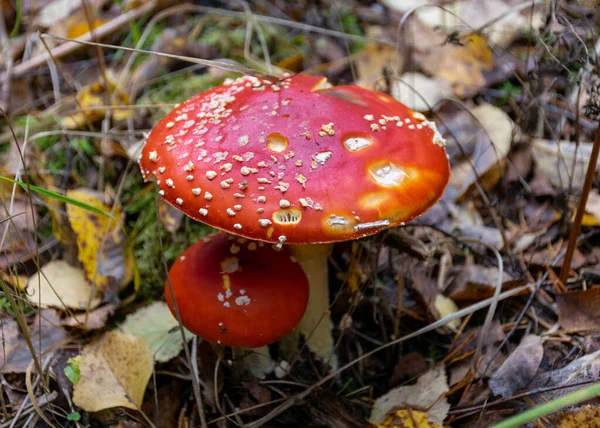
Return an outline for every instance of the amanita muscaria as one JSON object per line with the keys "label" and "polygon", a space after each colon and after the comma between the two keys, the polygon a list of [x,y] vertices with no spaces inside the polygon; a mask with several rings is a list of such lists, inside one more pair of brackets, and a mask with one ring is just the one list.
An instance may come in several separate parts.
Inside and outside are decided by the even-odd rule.
{"label": "amanita muscaria", "polygon": [[309,306],[298,330],[309,336],[308,346],[322,360],[333,356],[333,343],[328,315],[327,262],[330,246],[318,245],[356,239],[377,233],[386,228],[403,224],[424,212],[440,198],[449,179],[449,167],[443,140],[434,123],[385,94],[352,85],[332,87],[324,77],[297,75],[283,77],[276,83],[248,76],[233,80],[196,96],[179,105],[155,126],[147,139],[140,161],[141,170],[146,179],[155,177],[165,200],[193,218],[235,235],[271,243],[292,244],[291,248],[309,278],[310,286]]}
{"label": "amanita muscaria", "polygon": [[235,237],[221,232],[206,237],[189,247],[172,265],[165,287],[165,294],[168,305],[175,313],[171,292],[172,288],[183,325],[193,333],[214,343],[240,348],[258,348],[277,340],[295,328],[304,314],[308,300],[309,289],[306,276],[287,248],[276,250],[272,245]]}

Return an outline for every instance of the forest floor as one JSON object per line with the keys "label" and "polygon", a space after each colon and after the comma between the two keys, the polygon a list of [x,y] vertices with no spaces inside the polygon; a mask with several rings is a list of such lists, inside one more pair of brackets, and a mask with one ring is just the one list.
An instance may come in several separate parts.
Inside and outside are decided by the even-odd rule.
{"label": "forest floor", "polygon": [[[595,0],[532,1],[528,0],[301,0],[196,1],[192,2],[117,0],[1,0],[0,39],[0,427],[193,427],[197,426],[292,427],[463,427],[514,426],[559,427],[600,426],[600,297],[600,179],[598,166],[600,99],[600,8]],[[361,240],[337,244],[329,258],[331,307],[337,366],[318,360],[302,343],[290,354],[276,343],[270,346],[272,370],[256,378],[238,353],[189,335],[185,336],[165,304],[164,287],[168,268],[185,249],[213,230],[161,201],[155,183],[144,183],[137,162],[146,134],[181,101],[239,75],[239,68],[275,75],[285,72],[326,76],[332,84],[353,84],[387,93],[435,122],[446,143],[452,175],[441,201],[414,221]]]}

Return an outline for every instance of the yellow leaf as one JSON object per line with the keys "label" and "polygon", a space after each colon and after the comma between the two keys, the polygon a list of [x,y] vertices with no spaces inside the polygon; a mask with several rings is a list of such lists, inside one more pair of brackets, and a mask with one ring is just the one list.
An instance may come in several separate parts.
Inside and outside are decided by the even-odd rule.
{"label": "yellow leaf", "polygon": [[[451,299],[447,297],[442,294],[437,294],[435,300],[435,308],[439,315],[440,319],[445,317],[458,311],[459,309],[455,302]],[[457,318],[449,322],[447,325],[451,330],[456,331],[460,325],[460,319]]]}
{"label": "yellow leaf", "polygon": [[[106,216],[102,216],[67,203],[67,214],[71,226],[76,235],[78,250],[78,257],[83,265],[86,277],[90,281],[100,290],[116,294],[126,284],[132,279],[134,266],[134,258],[130,247],[126,245],[126,238],[122,228],[121,220],[114,220]],[[101,195],[88,189],[80,189],[67,191],[67,197],[77,200],[109,212],[113,209],[101,201]],[[115,219],[121,219],[122,213],[120,207],[115,207],[114,214]]]}
{"label": "yellow leaf", "polygon": [[409,409],[403,409],[387,416],[384,422],[372,425],[378,428],[439,428],[441,426],[428,422],[426,413]]}
{"label": "yellow leaf", "polygon": [[444,50],[440,59],[437,75],[452,84],[455,94],[461,97],[467,97],[477,92],[486,82],[482,72],[493,69],[494,61],[492,53],[485,39],[477,35],[472,35],[467,38],[460,41],[463,45],[450,48]]}
{"label": "yellow leaf", "polygon": [[[69,27],[67,33],[67,37],[75,39],[86,34],[90,32],[90,28],[89,24],[86,20],[85,22],[77,22]],[[94,19],[91,27],[95,29],[105,24],[107,21],[99,19]]]}
{"label": "yellow leaf", "polygon": [[30,277],[27,283],[26,290],[27,299],[34,305],[42,307],[70,308],[83,310],[88,308],[88,302],[90,310],[96,307],[100,304],[99,292],[85,279],[83,270],[70,266],[67,262],[60,260],[56,260],[48,263],[42,267],[39,276],[37,273]]}
{"label": "yellow leaf", "polygon": [[600,409],[596,406],[588,405],[572,409],[558,415],[559,422],[555,425],[559,428],[568,428],[591,427],[598,427],[600,424]]}
{"label": "yellow leaf", "polygon": [[121,105],[127,105],[131,104],[129,96],[122,90],[116,87],[116,83],[110,72],[105,74],[108,85],[102,77],[97,81],[83,87],[76,96],[77,106],[81,110],[73,113],[63,118],[62,122],[63,126],[69,129],[75,129],[81,127],[87,122],[91,122],[99,120],[105,117],[107,102],[110,102],[113,107],[112,112],[112,117],[116,120],[123,120],[127,118],[131,115],[133,110],[129,109],[121,109],[115,108]]}
{"label": "yellow leaf", "polygon": [[81,377],[73,389],[73,402],[84,410],[94,412],[119,406],[137,410],[141,406],[145,390],[153,369],[152,351],[148,345],[146,339],[115,331],[107,333],[100,341],[87,346],[83,350],[79,366]]}

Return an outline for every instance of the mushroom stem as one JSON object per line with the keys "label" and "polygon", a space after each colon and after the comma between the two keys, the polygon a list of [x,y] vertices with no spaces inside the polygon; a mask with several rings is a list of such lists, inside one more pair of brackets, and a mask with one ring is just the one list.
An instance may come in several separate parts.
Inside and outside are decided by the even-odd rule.
{"label": "mushroom stem", "polygon": [[307,276],[309,284],[309,296],[307,308],[302,319],[296,328],[290,335],[289,339],[297,343],[298,335],[303,335],[306,339],[308,348],[318,359],[327,363],[334,369],[337,364],[337,359],[334,353],[334,342],[332,334],[332,325],[329,306],[328,273],[328,258],[333,248],[333,244],[314,244],[310,245],[290,245],[290,249],[293,256],[298,262]]}

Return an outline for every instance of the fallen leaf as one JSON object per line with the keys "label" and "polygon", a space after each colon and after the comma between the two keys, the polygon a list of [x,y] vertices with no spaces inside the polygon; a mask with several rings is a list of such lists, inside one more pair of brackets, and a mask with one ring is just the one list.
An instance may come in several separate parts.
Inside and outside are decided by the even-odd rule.
{"label": "fallen leaf", "polygon": [[[446,293],[449,297],[456,301],[479,301],[493,296],[497,285],[497,280],[500,273],[497,267],[487,267],[476,264],[468,264],[463,266],[460,266],[453,270],[453,280]],[[523,281],[518,281],[505,271],[503,271],[502,276],[503,291],[513,288],[519,285],[523,285]]]}
{"label": "fallen leaf", "polygon": [[380,88],[382,82],[384,69],[391,66],[397,66],[399,59],[397,50],[392,46],[373,44],[368,44],[356,56],[355,62],[359,77],[355,84],[368,89],[373,89],[379,86]]}
{"label": "fallen leaf", "polygon": [[113,304],[109,303],[88,312],[87,314],[85,313],[76,314],[70,317],[63,319],[61,323],[62,325],[79,328],[85,330],[97,330],[105,327],[108,319],[118,307]]}
{"label": "fallen leaf", "polygon": [[[412,279],[412,288],[430,316],[437,320],[457,311],[459,309],[454,302],[440,293],[436,282],[431,276],[426,267],[422,265],[410,265],[408,269],[410,278]],[[446,326],[453,330],[457,328],[461,322],[458,318],[449,322]]]}
{"label": "fallen leaf", "polygon": [[182,211],[166,203],[164,200],[160,199],[158,205],[158,216],[162,224],[168,232],[174,233],[178,230],[182,223],[183,219],[185,215]]}
{"label": "fallen leaf", "polygon": [[118,105],[130,105],[131,101],[128,95],[121,89],[116,87],[116,80],[110,72],[105,74],[107,82],[103,77],[97,81],[85,86],[79,90],[76,97],[78,110],[69,114],[63,118],[62,125],[68,129],[76,129],[80,128],[89,122],[97,121],[105,117],[108,103],[112,106],[111,113],[114,120],[123,120],[129,118],[134,111],[131,109],[119,109]]}
{"label": "fallen leaf", "polygon": [[586,213],[591,217],[588,221],[587,226],[596,226],[600,225],[600,192],[595,189],[591,189],[588,195],[588,199],[586,205]]}
{"label": "fallen leaf", "polygon": [[600,287],[593,287],[586,290],[563,293],[557,295],[556,300],[559,316],[559,324],[565,332],[600,331]]}
{"label": "fallen leaf", "polygon": [[56,0],[49,3],[41,9],[37,15],[36,24],[42,27],[49,27],[66,18],[81,7],[81,1],[77,0]]}
{"label": "fallen leaf", "polygon": [[398,427],[407,428],[440,428],[441,425],[429,423],[427,414],[419,411],[408,409],[410,410],[399,410],[387,416],[383,422],[378,424],[372,424],[377,428],[394,428]]}
{"label": "fallen leaf", "polygon": [[495,395],[500,395],[505,398],[512,396],[519,390],[528,386],[535,376],[542,360],[544,352],[541,337],[534,335],[527,335],[521,341],[519,345],[506,359],[499,369],[495,371],[490,380],[489,385]]}
{"label": "fallen leaf", "polygon": [[[560,369],[538,374],[529,385],[529,390],[534,390],[539,388],[543,388],[547,389],[544,394],[531,396],[530,399],[538,405],[554,400],[575,391],[579,390],[582,386],[577,386],[570,388],[564,388],[565,385],[586,382],[596,382],[600,374],[600,351],[598,351],[579,358],[573,361],[566,366]],[[556,386],[561,386],[562,388],[551,389]]]}
{"label": "fallen leaf", "polygon": [[411,72],[402,75],[395,86],[392,86],[392,96],[399,101],[416,111],[428,111],[440,101],[449,97],[452,95],[452,89],[450,84],[445,80],[438,78],[430,78],[421,73]]}
{"label": "fallen leaf", "polygon": [[487,42],[484,37],[474,34],[463,37],[456,45],[446,45],[442,51],[437,53],[430,59],[436,64],[429,68],[435,67],[435,75],[447,81],[452,87],[453,91],[458,97],[467,98],[476,94],[480,89],[486,85],[486,80],[483,73],[492,69],[495,65],[493,56]]}
{"label": "fallen leaf", "polygon": [[116,331],[105,334],[100,340],[85,347],[81,354],[81,359],[79,363],[80,379],[74,386],[73,393],[73,402],[85,411],[94,412],[119,406],[137,410],[141,406],[145,390],[153,370],[152,351],[145,339]]}
{"label": "fallen leaf", "polygon": [[399,409],[428,409],[428,420],[435,424],[442,425],[448,413],[450,406],[446,398],[446,394],[449,390],[445,370],[443,366],[438,366],[418,378],[416,384],[394,388],[376,400],[369,418],[374,424],[379,424],[385,421],[387,415],[393,411]]}
{"label": "fallen leaf", "polygon": [[559,428],[579,428],[581,427],[596,428],[600,427],[600,408],[596,405],[588,405],[584,406],[578,407],[560,413],[555,417],[550,418],[553,422],[552,426]]}
{"label": "fallen leaf", "polygon": [[[90,24],[86,21],[79,21],[71,23],[68,27],[66,36],[69,38],[75,39],[86,34],[90,32]],[[101,19],[95,18],[97,19],[93,19],[92,28],[95,29],[105,24],[107,21]]]}
{"label": "fallen leaf", "polygon": [[[455,302],[451,299],[447,297],[440,293],[436,295],[434,306],[435,310],[437,313],[437,318],[440,319],[450,315],[458,311],[459,309]],[[460,318],[455,318],[445,325],[455,332],[459,328],[460,324]]]}
{"label": "fallen leaf", "polygon": [[[582,188],[585,175],[591,155],[592,147],[592,143],[581,143],[578,147],[575,143],[568,141],[555,141],[539,139],[534,139],[532,147],[534,158],[540,168],[554,186],[560,189],[568,189],[571,182],[574,189],[580,189]],[[596,167],[596,172],[600,172],[600,162]]]}
{"label": "fallen leaf", "polygon": [[[177,320],[172,315],[170,310],[165,302],[159,301],[139,310],[128,316],[121,326],[121,329],[126,333],[135,336],[145,338],[147,342],[154,354],[154,359],[158,362],[166,362],[177,356],[183,348],[181,334]],[[193,338],[193,334],[185,329],[185,336],[188,341]]]}
{"label": "fallen leaf", "polygon": [[[124,285],[131,281],[133,275],[134,261],[132,251],[126,244],[126,238],[122,228],[122,211],[118,206],[114,209],[113,214],[116,220],[89,211],[71,204],[67,204],[67,215],[72,228],[76,234],[77,243],[79,251],[78,256],[83,266],[86,278],[105,294],[103,298],[107,299],[117,294]],[[102,201],[103,195],[88,189],[69,190],[66,196],[110,213],[113,208]]]}
{"label": "fallen leaf", "polygon": [[37,306],[44,307],[55,307],[61,309],[69,308],[82,310],[88,308],[92,309],[96,307],[100,304],[100,299],[97,291],[86,279],[83,271],[79,268],[71,266],[66,262],[61,260],[56,260],[48,263],[42,267],[39,274],[35,274],[29,278],[26,288],[26,294],[28,301]]}
{"label": "fallen leaf", "polygon": [[[448,129],[455,135],[463,148],[467,152],[468,158],[457,164],[453,164],[448,196],[458,200],[462,198],[472,189],[475,182],[479,179],[483,188],[488,189],[495,185],[501,177],[506,156],[510,149],[516,126],[504,111],[490,104],[483,104],[470,110],[470,114],[458,113],[458,118],[462,118],[458,127],[453,127],[452,120],[447,120]],[[461,152],[456,148],[457,143],[451,139],[448,142],[449,152]],[[473,140],[472,151],[464,146],[469,140]]]}
{"label": "fallen leaf", "polygon": [[[2,334],[3,345],[0,354],[0,371],[3,373],[25,373],[32,360],[32,355],[25,338],[21,332],[17,322],[12,319],[4,319],[0,321],[0,334]],[[67,334],[65,330],[58,325],[58,317],[53,310],[45,310],[38,314],[28,328],[28,333],[33,343],[34,348],[38,358],[40,358],[39,352],[53,347],[67,339]]]}

